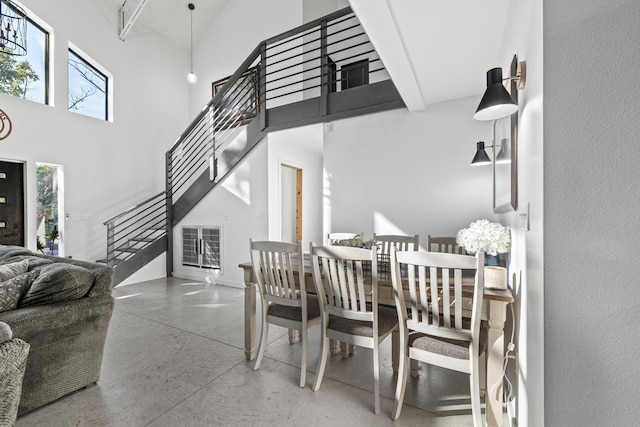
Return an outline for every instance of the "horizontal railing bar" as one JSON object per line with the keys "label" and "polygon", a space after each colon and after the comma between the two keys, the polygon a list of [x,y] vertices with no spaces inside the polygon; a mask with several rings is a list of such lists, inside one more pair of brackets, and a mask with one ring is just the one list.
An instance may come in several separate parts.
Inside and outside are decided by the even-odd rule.
{"label": "horizontal railing bar", "polygon": [[142,215],[147,215],[150,210],[153,211],[162,207],[166,207],[166,197],[152,204],[148,204],[145,208],[140,209],[140,211],[134,215],[130,217],[123,220],[117,224],[121,227],[125,226],[129,224],[138,220]]}
{"label": "horizontal railing bar", "polygon": [[[317,70],[322,68],[322,65],[318,65],[310,68],[306,68],[302,71],[297,72],[286,75],[285,76],[270,80],[266,82],[267,85],[275,82],[281,80],[301,74],[307,73],[311,71]],[[362,52],[345,58],[341,58],[340,62],[342,62],[365,55],[376,51],[372,49],[368,51]],[[305,62],[321,60],[321,57],[317,57]],[[376,58],[368,61],[371,63],[381,60],[378,58]],[[317,76],[320,77],[326,74],[322,74]],[[260,88],[262,89],[266,86],[264,85]],[[295,66],[287,67],[288,68],[292,68]],[[285,69],[281,69],[277,72],[284,70]]]}
{"label": "horizontal railing bar", "polygon": [[103,223],[103,225],[107,225],[112,222],[126,215],[136,209],[146,204],[157,197],[166,196],[166,191],[163,191],[159,193],[132,207],[123,212],[108,220]]}
{"label": "horizontal railing bar", "polygon": [[[284,96],[291,95],[296,93],[305,91],[324,86],[326,85],[321,83],[316,85],[310,86],[297,90],[292,91],[282,94],[266,98],[266,101],[268,101],[279,98]],[[383,67],[383,68],[373,70],[369,70],[368,75],[381,71],[387,70]],[[313,80],[318,78],[322,76],[314,76],[304,80]],[[334,82],[327,82],[327,86]],[[341,81],[341,79],[337,79],[335,82]],[[268,90],[267,93],[272,91],[273,90]],[[283,86],[279,88],[287,87],[288,86]]]}
{"label": "horizontal railing bar", "polygon": [[324,21],[332,21],[339,18],[352,13],[350,6],[337,11],[332,13],[326,16],[322,17],[301,25],[295,28],[268,39],[263,42],[267,45],[273,45],[280,41],[281,41],[297,34],[303,32],[320,25]]}
{"label": "horizontal railing bar", "polygon": [[[268,63],[268,67],[272,67],[276,65],[293,59],[300,56],[307,55],[313,52],[317,51],[321,49],[321,47],[317,47],[304,52],[300,54],[282,59]],[[286,67],[284,67],[274,71],[268,71],[266,75],[274,74],[286,69],[294,67],[299,66],[312,60],[318,59],[320,57],[317,57],[310,60],[309,59]],[[366,34],[365,33],[361,33],[350,38],[341,39],[327,44],[327,49],[333,46],[338,44]],[[331,53],[334,54],[370,43],[367,39],[367,41],[357,44],[348,46],[339,50],[332,51]]]}
{"label": "horizontal railing bar", "polygon": [[[271,45],[267,45],[266,50],[267,51],[295,41],[303,37],[305,37],[315,32],[320,30],[323,19],[320,19],[321,22],[311,28],[308,29],[304,32],[294,37],[295,34],[291,35],[290,37],[279,42]],[[356,18],[355,14],[351,14],[341,19],[337,18],[327,23],[327,29],[333,26],[349,20]],[[270,41],[265,41],[268,43]]]}
{"label": "horizontal railing bar", "polygon": [[247,58],[238,68],[221,89],[209,102],[205,108],[200,112],[183,133],[169,151],[172,152],[186,135],[188,134],[194,124],[197,123],[206,112],[210,106],[218,102],[224,95],[229,86],[228,83],[236,80],[244,73],[250,69],[255,61],[260,58],[260,54],[263,43],[259,43],[250,54]]}

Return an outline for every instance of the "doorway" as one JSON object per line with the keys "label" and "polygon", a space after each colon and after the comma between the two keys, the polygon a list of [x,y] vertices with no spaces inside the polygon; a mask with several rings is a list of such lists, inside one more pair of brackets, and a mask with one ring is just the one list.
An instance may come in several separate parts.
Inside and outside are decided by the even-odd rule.
{"label": "doorway", "polygon": [[62,166],[58,165],[41,163],[36,163],[37,200],[36,215],[36,241],[38,251],[49,255],[60,256],[64,256],[63,233],[63,224],[60,220],[63,216],[63,171]]}
{"label": "doorway", "polygon": [[25,219],[24,190],[24,164],[20,162],[14,162],[0,161],[0,244],[9,245],[25,246]]}
{"label": "doorway", "polygon": [[280,237],[282,241],[296,243],[302,239],[302,169],[286,164],[281,164],[280,171]]}

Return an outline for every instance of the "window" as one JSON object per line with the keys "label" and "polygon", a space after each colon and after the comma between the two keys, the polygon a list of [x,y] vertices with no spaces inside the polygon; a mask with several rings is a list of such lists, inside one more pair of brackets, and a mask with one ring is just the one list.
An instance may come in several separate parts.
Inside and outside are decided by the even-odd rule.
{"label": "window", "polygon": [[76,50],[69,49],[68,56],[68,109],[73,112],[100,119],[109,120],[108,89],[109,79],[106,74],[98,69],[100,67],[93,61],[89,60],[87,56],[80,53]]}
{"label": "window", "polygon": [[356,87],[368,84],[369,82],[369,60],[363,60],[344,65],[341,69],[341,90],[345,90]]}
{"label": "window", "polygon": [[49,33],[41,26],[37,24],[27,16],[27,54],[23,56],[14,56],[6,54],[0,54],[0,92],[43,104],[48,104],[49,58]]}
{"label": "window", "polygon": [[36,163],[37,205],[36,213],[37,247],[38,251],[49,255],[60,256],[64,255],[62,238],[64,224],[60,221],[64,212],[63,205],[63,171],[62,166],[42,163]]}

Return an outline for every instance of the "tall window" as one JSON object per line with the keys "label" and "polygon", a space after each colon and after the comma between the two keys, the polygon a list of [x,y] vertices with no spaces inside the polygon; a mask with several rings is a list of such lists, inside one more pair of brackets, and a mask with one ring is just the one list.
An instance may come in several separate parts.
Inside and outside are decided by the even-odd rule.
{"label": "tall window", "polygon": [[37,203],[36,221],[37,231],[37,249],[43,253],[53,255],[62,256],[64,253],[62,241],[63,225],[60,220],[64,211],[63,206],[63,171],[62,166],[42,163],[36,163]]}
{"label": "tall window", "polygon": [[69,110],[81,114],[99,119],[108,120],[108,85],[109,79],[106,75],[98,69],[97,65],[93,65],[86,55],[82,56],[74,50],[69,49],[68,56],[68,96]]}
{"label": "tall window", "polygon": [[14,56],[6,54],[0,54],[0,92],[43,104],[48,104],[48,92],[49,40],[49,33],[39,25],[27,17],[27,54],[23,56]]}

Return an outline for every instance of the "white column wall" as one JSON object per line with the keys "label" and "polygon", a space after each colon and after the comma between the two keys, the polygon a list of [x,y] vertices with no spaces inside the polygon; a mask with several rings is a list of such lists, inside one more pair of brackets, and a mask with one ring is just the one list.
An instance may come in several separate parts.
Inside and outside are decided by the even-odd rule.
{"label": "white column wall", "polygon": [[638,73],[640,69],[640,31],[640,6],[636,0],[545,1],[544,6],[544,220],[545,242],[544,301],[545,309],[544,349],[545,353],[544,426],[635,426],[640,418],[640,370],[638,366],[638,345],[640,338],[638,315],[640,265],[638,259],[640,196],[638,181],[640,113]]}

